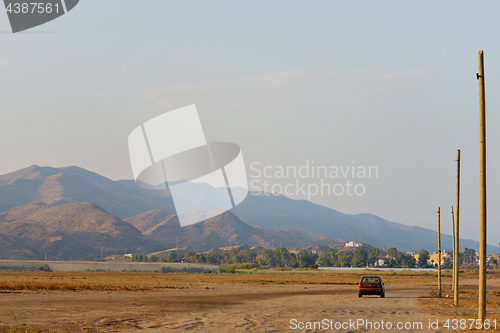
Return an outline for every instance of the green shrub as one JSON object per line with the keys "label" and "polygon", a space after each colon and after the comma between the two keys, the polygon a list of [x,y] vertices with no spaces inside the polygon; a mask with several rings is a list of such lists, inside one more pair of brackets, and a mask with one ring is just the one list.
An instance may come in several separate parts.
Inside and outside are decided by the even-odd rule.
{"label": "green shrub", "polygon": [[236,271],[236,269],[234,265],[233,265],[225,267],[223,266],[222,266],[218,268],[218,273],[229,273],[234,274]]}
{"label": "green shrub", "polygon": [[305,270],[316,270],[318,269],[318,265],[314,265],[316,264],[312,265],[309,265],[300,267],[300,269]]}
{"label": "green shrub", "polygon": [[234,268],[239,269],[248,269],[259,268],[260,266],[260,265],[253,263],[241,263],[234,266],[236,267]]}

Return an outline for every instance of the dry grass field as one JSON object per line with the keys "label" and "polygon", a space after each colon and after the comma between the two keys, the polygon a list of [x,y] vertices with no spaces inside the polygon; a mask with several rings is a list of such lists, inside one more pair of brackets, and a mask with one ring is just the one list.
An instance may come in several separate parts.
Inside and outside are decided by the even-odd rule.
{"label": "dry grass field", "polygon": [[[281,284],[356,285],[359,281],[359,276],[365,274],[374,274],[373,271],[337,271],[305,270],[254,270],[238,270],[236,274],[184,273],[142,273],[120,272],[54,272],[32,271],[1,271],[0,276],[0,290],[28,290],[32,291],[49,290],[73,291],[78,290],[127,290],[131,291],[170,288],[187,288],[191,285],[203,283],[260,284]],[[381,275],[386,283],[396,284],[413,283],[427,283],[436,282],[437,272],[419,272],[403,271],[395,272],[377,271],[375,274]],[[451,276],[449,272],[444,272],[443,281],[451,281]]]}
{"label": "dry grass field", "polygon": [[[295,318],[305,320],[319,320],[329,318],[338,321],[360,318],[392,320],[420,320],[425,323],[431,318],[469,318],[474,316],[474,308],[477,302],[477,271],[465,271],[461,276],[461,304],[457,310],[452,304],[453,300],[450,296],[451,276],[449,271],[443,272],[444,298],[436,299],[437,273],[404,271],[392,272],[380,271],[256,270],[239,270],[234,274],[194,273],[73,272],[0,271],[0,332],[126,332],[139,331],[164,332],[191,330],[203,332],[235,332],[240,331],[261,332],[270,331],[279,332],[290,331],[290,319]],[[363,274],[376,274],[382,276],[387,288],[387,298],[369,297],[357,298],[357,283]],[[497,318],[500,308],[500,273],[489,273],[488,312]]]}
{"label": "dry grass field", "polygon": [[[423,307],[425,312],[460,320],[467,320],[467,327],[472,323],[472,319],[477,319],[478,295],[478,274],[476,269],[464,270],[460,275],[459,300],[459,307],[454,307],[454,294],[449,283],[443,288],[442,297],[438,299],[437,289],[435,286],[432,291],[421,296],[418,301],[418,304]],[[500,332],[500,274],[496,271],[488,271],[487,278],[487,318],[491,321],[496,320],[497,324],[497,329],[491,328],[485,331],[492,332]],[[470,329],[456,330],[462,332],[470,331]]]}

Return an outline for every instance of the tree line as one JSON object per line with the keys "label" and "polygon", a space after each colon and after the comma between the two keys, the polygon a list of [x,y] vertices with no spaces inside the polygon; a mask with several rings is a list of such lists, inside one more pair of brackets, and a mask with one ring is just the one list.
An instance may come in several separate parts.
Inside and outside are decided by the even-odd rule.
{"label": "tree line", "polygon": [[217,251],[209,253],[197,253],[191,250],[183,253],[179,252],[172,252],[167,255],[159,257],[155,255],[148,256],[144,255],[135,255],[132,257],[132,261],[139,262],[174,262],[197,263],[210,263],[214,264],[227,265],[243,263],[250,263],[254,262],[257,256],[257,252],[252,250],[239,251],[233,248],[231,251],[227,252]]}
{"label": "tree line", "polygon": [[419,259],[417,262],[413,256],[413,255],[399,251],[396,248],[392,247],[386,251],[376,248],[371,248],[368,252],[362,248],[357,248],[354,252],[348,251],[338,251],[334,249],[329,249],[329,251],[320,255],[318,261],[318,266],[329,267],[370,267],[393,268],[415,268],[416,266],[424,268],[432,267],[427,261],[429,253],[425,250],[419,250]]}
{"label": "tree line", "polygon": [[[193,251],[182,253],[171,252],[167,255],[160,256],[133,255],[132,260],[136,262],[174,262],[197,263],[209,263],[223,265],[251,264],[274,268],[278,267],[295,268],[316,265],[324,267],[371,267],[394,268],[432,268],[432,264],[427,262],[429,255],[428,251],[422,249],[418,252],[419,256],[418,261],[410,254],[399,251],[394,247],[384,250],[377,248],[372,248],[368,251],[362,248],[358,248],[354,251],[340,251],[330,248],[329,251],[320,255],[304,249],[294,253],[283,247],[272,249],[267,249],[261,252],[248,249],[244,250],[233,249],[227,252],[219,251],[208,253],[197,253]],[[475,250],[468,249],[460,254],[460,264],[466,264],[474,262]],[[444,268],[451,267],[451,262],[450,258],[444,258]]]}
{"label": "tree line", "polygon": [[274,249],[267,249],[259,253],[253,250],[247,250],[241,251],[234,249],[228,252],[216,251],[209,253],[196,253],[193,251],[188,251],[184,253],[180,253],[172,252],[167,255],[159,257],[155,255],[148,256],[139,254],[132,257],[132,261],[137,262],[174,262],[197,263],[208,263],[224,265],[232,265],[248,263],[270,267],[283,267],[294,268],[314,265],[319,256],[311,251],[301,250],[294,254],[284,247]]}

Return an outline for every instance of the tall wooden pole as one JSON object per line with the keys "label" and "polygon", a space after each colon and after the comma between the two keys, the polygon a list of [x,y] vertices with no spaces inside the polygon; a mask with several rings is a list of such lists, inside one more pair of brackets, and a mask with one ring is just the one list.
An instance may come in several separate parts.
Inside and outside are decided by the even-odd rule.
{"label": "tall wooden pole", "polygon": [[453,237],[452,242],[453,246],[452,250],[453,260],[452,285],[452,291],[454,291],[455,287],[455,261],[454,259],[456,255],[455,252],[455,228],[454,215],[453,206],[451,206],[452,223]]}
{"label": "tall wooden pole", "polygon": [[460,150],[457,150],[457,160],[456,158],[457,166],[456,189],[456,201],[455,210],[456,208],[455,215],[456,213],[455,222],[455,245],[454,266],[455,279],[454,284],[454,305],[458,307],[459,303],[459,287],[458,289],[459,281],[459,213],[460,191]]}
{"label": "tall wooden pole", "polygon": [[486,231],[487,227],[486,194],[486,137],[485,100],[484,59],[483,52],[481,49],[478,53],[478,70],[477,77],[479,81],[479,96],[480,118],[480,239],[479,252],[480,256],[479,261],[479,295],[478,318],[484,321],[486,314],[486,248],[487,242]]}
{"label": "tall wooden pole", "polygon": [[440,207],[438,207],[438,252],[438,284],[439,296],[440,298],[442,294],[441,279],[441,244],[440,225]]}

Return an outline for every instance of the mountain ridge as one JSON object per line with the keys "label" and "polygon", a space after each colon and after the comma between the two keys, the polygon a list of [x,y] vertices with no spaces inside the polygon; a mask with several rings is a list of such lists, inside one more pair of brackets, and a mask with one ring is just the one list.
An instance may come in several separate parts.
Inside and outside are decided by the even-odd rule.
{"label": "mountain ridge", "polygon": [[78,167],[71,167],[57,168],[33,166],[0,176],[0,213],[11,208],[33,202],[40,201],[55,205],[76,202],[91,202],[121,218],[127,218],[158,207],[175,212],[175,209],[168,190],[146,190],[137,186],[133,187],[116,182],[97,174]]}
{"label": "mountain ridge", "polygon": [[[133,251],[147,251],[151,248],[157,248],[158,245],[146,240],[140,232],[134,227],[92,203],[72,203],[56,206],[52,206],[42,202],[38,202],[16,207],[0,214],[0,235],[12,240],[23,248],[17,250],[22,257],[17,259],[42,259],[45,253],[49,254],[51,258],[62,259],[89,259],[100,255],[100,251],[103,247],[107,252],[119,252],[124,253],[129,249]],[[8,257],[6,250],[2,245],[0,252],[1,257]],[[10,247],[15,244],[11,242]]]}
{"label": "mountain ridge", "polygon": [[[401,250],[408,250],[424,248],[430,251],[437,250],[437,232],[433,230],[386,220],[375,215],[366,213],[351,215],[304,200],[296,200],[279,195],[268,194],[257,196],[251,194],[231,211],[239,220],[253,227],[259,227],[268,230],[280,230],[289,228],[286,238],[297,232],[298,240],[310,231],[309,239],[322,240],[316,236],[321,235],[330,240],[341,239],[360,241],[382,248],[387,247],[395,247]],[[33,166],[0,176],[0,212],[25,204],[42,200],[54,205],[89,201],[125,220],[153,210],[167,211],[171,219],[169,223],[174,223],[175,208],[169,190],[151,190],[140,188],[134,181],[126,180],[114,181],[90,171],[75,166],[60,168]],[[152,225],[144,231],[147,235],[161,233],[162,229],[173,228],[166,222]],[[444,249],[451,249],[451,236],[442,234],[442,244]],[[475,240],[460,239],[461,245],[474,249]],[[205,236],[223,242],[218,233]],[[488,245],[488,253],[498,251],[497,246]],[[200,200],[194,197],[186,196],[181,200]]]}
{"label": "mountain ridge", "polygon": [[[178,244],[201,253],[223,245],[245,245],[270,247],[274,240],[287,246],[297,245],[306,246],[318,242],[325,245],[338,244],[338,240],[333,240],[301,230],[269,230],[252,227],[240,220],[229,211],[203,222],[185,227],[181,227],[175,214],[157,210],[144,213],[124,221],[92,203],[70,203],[54,206],[41,202],[36,202],[13,208],[0,214],[0,258],[33,259],[43,259],[44,254],[48,254],[50,258],[73,260],[99,257],[101,248],[108,255],[122,255],[127,252],[138,253],[149,253],[168,250]],[[143,233],[133,225],[142,226]]]}

